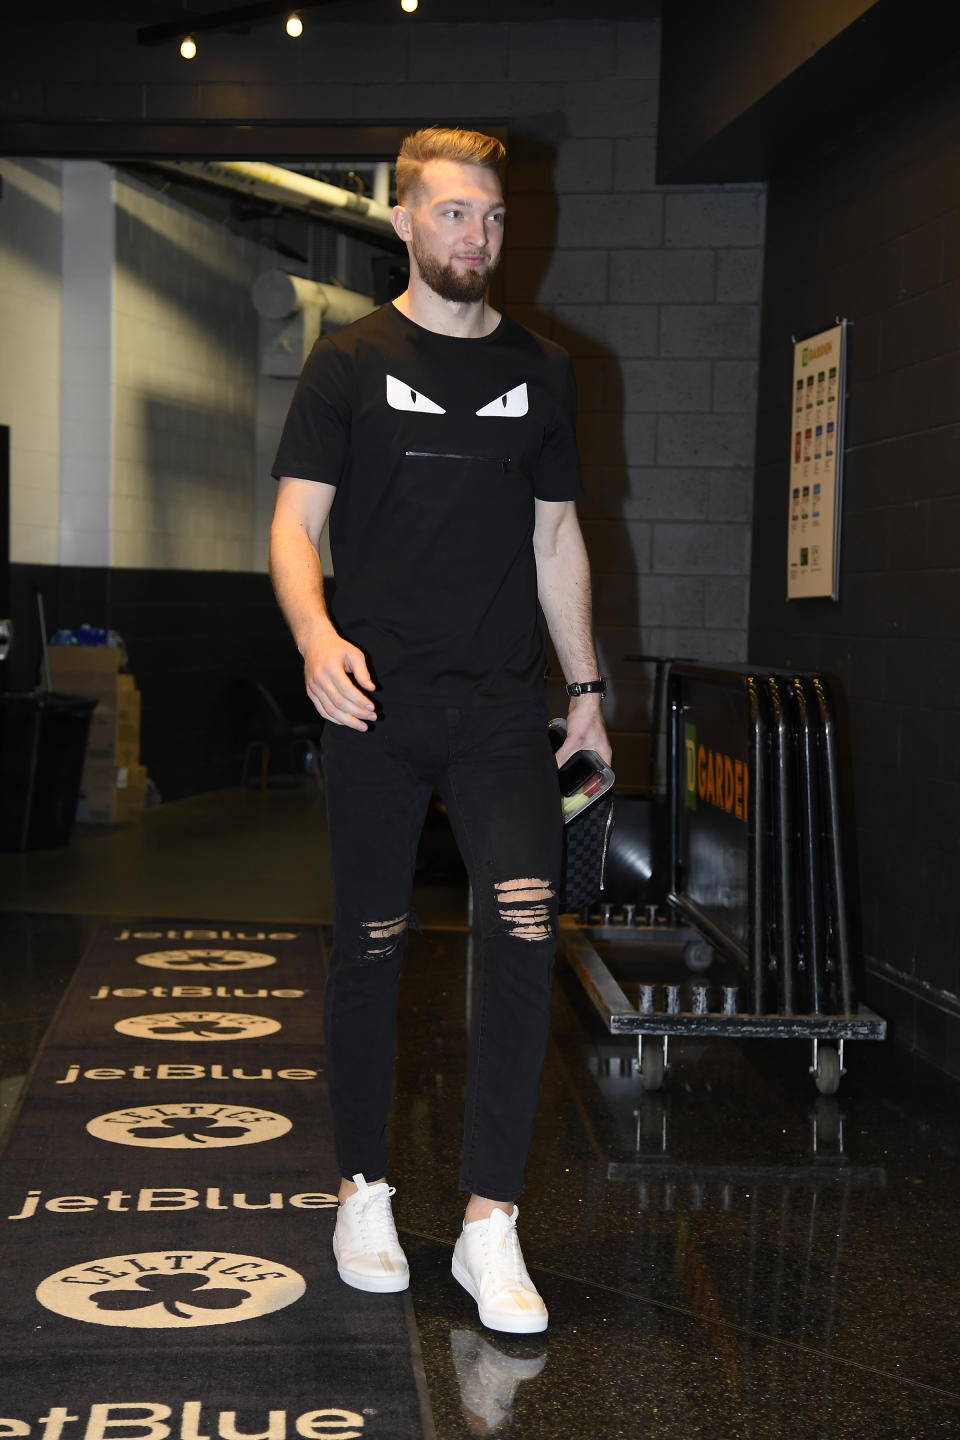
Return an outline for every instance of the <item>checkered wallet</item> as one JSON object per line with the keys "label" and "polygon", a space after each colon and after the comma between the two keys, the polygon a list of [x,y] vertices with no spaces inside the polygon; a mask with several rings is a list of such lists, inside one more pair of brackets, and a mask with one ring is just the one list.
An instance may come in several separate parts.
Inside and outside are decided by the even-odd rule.
{"label": "checkered wallet", "polygon": [[604,892],[608,848],[614,821],[614,791],[607,794],[564,827],[564,847],[561,878],[560,913],[577,912],[602,900]]}

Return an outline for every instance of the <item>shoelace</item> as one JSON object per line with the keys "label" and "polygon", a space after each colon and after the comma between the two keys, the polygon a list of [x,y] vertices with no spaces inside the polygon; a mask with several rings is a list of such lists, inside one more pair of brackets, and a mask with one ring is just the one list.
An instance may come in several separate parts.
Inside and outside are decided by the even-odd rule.
{"label": "shoelace", "polygon": [[366,1202],[359,1210],[359,1221],[365,1247],[377,1252],[399,1245],[389,1200],[396,1192],[394,1187],[389,1187],[385,1192],[381,1191],[368,1195]]}
{"label": "shoelace", "polygon": [[511,1222],[508,1228],[501,1231],[493,1245],[486,1244],[486,1259],[497,1283],[507,1289],[521,1289],[526,1287],[526,1279],[521,1249],[515,1223]]}

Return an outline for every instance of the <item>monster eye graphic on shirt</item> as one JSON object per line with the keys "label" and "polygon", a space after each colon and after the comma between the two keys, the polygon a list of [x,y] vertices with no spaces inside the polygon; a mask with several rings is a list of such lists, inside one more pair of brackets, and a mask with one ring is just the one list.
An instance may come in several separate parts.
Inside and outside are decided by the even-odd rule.
{"label": "monster eye graphic on shirt", "polygon": [[391,375],[386,374],[386,397],[389,406],[394,410],[431,414],[445,414],[445,410],[423,394]]}
{"label": "monster eye graphic on shirt", "polygon": [[[394,410],[425,414],[447,414],[446,410],[421,392],[392,375],[386,374],[386,396],[388,405]],[[528,397],[526,383],[521,383],[481,407],[474,412],[477,417],[521,418],[528,413]]]}
{"label": "monster eye graphic on shirt", "polygon": [[528,408],[527,386],[522,382],[475,412],[478,417],[495,416],[511,418],[518,418],[527,414]]}

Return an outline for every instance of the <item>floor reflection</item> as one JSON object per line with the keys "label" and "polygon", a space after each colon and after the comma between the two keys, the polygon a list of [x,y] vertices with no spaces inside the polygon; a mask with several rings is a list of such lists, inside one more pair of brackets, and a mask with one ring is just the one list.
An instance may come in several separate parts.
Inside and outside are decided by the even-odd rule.
{"label": "floor reflection", "polygon": [[[801,1041],[682,1040],[672,1045],[665,1089],[646,1093],[635,1074],[636,1040],[609,1036],[577,981],[558,966],[552,1033],[520,1224],[525,1260],[550,1309],[550,1330],[542,1337],[501,1337],[479,1326],[475,1305],[450,1276],[450,1257],[463,1210],[457,1184],[471,972],[477,964],[465,932],[448,926],[412,936],[401,987],[390,1181],[398,1187],[393,1208],[412,1267],[411,1293],[438,1440],[484,1435],[522,1440],[905,1440],[960,1435],[960,1299],[956,1207],[960,1173],[960,1091],[892,1044],[851,1044],[839,1095],[819,1096],[808,1073],[809,1046]],[[0,1123],[96,921],[67,916],[24,917],[0,913],[0,952],[7,962],[0,992]],[[230,895],[224,890],[216,913],[231,917]]]}
{"label": "floor reflection", "polygon": [[451,1352],[462,1404],[463,1415],[470,1434],[481,1436],[492,1435],[507,1428],[513,1417],[516,1393],[521,1384],[536,1378],[547,1364],[546,1341],[512,1343],[509,1339],[464,1329],[450,1329]]}

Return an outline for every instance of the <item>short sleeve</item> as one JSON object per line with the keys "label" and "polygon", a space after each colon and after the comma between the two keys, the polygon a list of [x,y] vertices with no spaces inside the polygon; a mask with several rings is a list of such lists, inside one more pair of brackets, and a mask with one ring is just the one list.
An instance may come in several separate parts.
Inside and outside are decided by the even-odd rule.
{"label": "short sleeve", "polygon": [[327,337],[317,341],[304,365],[286,418],[272,472],[275,479],[285,476],[337,486],[346,462],[350,439],[352,407],[352,389],[348,357]]}
{"label": "short sleeve", "polygon": [[568,354],[554,346],[555,353],[550,359],[551,380],[550,391],[553,399],[552,414],[545,430],[543,442],[534,475],[534,492],[537,499],[552,501],[578,500],[582,495],[583,490],[576,439],[577,390],[573,369]]}

